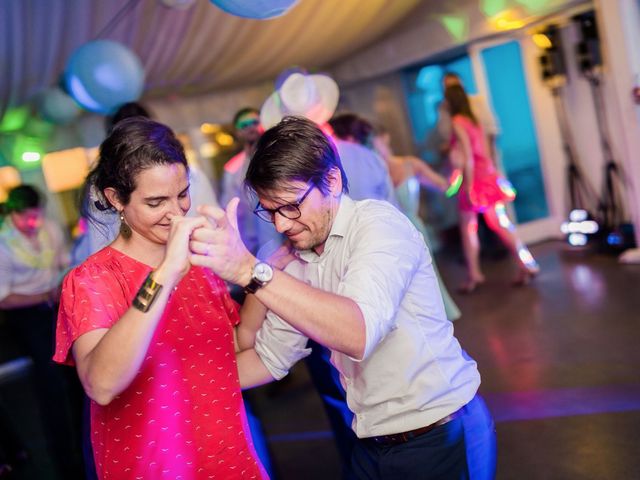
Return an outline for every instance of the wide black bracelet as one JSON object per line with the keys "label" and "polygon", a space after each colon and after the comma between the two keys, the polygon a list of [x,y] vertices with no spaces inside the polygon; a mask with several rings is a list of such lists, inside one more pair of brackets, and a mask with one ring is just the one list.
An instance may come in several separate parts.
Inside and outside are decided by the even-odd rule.
{"label": "wide black bracelet", "polygon": [[153,270],[151,271],[146,278],[136,295],[132,303],[135,308],[143,312],[147,312],[163,287],[152,279]]}

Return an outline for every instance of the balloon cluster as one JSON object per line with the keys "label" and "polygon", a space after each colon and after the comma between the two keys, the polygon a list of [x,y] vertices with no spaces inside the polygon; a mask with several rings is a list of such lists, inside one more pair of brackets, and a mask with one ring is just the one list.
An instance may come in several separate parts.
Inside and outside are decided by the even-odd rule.
{"label": "balloon cluster", "polygon": [[[107,40],[95,40],[82,45],[74,51],[67,63],[62,77],[61,88],[57,86],[48,89],[40,94],[36,104],[43,119],[56,124],[66,124],[75,119],[83,109],[105,115],[111,114],[122,104],[138,100],[143,92],[145,73],[141,62],[134,52],[118,42]],[[291,9],[299,0],[210,0],[210,2],[227,13],[245,18],[262,20],[281,16]],[[165,7],[182,10],[189,8],[197,0],[159,0]]]}

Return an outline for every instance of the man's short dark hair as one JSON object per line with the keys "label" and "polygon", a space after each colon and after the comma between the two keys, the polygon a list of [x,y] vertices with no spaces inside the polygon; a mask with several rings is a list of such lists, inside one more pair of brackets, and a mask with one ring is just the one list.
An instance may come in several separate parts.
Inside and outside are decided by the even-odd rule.
{"label": "man's short dark hair", "polygon": [[288,183],[297,181],[307,183],[313,183],[325,196],[329,191],[329,172],[337,167],[342,177],[342,192],[348,192],[348,181],[341,163],[339,155],[332,141],[314,122],[302,117],[285,117],[280,123],[265,132],[258,142],[257,147],[248,167],[245,184],[259,194],[285,187]]}

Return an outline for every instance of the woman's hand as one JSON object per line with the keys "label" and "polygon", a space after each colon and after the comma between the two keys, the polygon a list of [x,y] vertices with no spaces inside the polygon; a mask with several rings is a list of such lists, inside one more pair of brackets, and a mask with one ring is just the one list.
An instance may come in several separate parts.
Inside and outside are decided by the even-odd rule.
{"label": "woman's hand", "polygon": [[196,229],[204,227],[210,227],[209,223],[203,216],[195,217],[188,217],[174,216],[171,220],[171,228],[165,251],[165,256],[155,273],[153,277],[156,282],[162,285],[169,285],[172,287],[187,273],[190,267],[190,256],[189,243],[191,235]]}

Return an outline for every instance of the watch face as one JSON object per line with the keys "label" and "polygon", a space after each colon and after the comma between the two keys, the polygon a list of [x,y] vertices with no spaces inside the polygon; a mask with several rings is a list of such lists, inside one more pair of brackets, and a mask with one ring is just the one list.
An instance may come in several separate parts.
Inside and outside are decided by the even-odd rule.
{"label": "watch face", "polygon": [[253,274],[255,278],[261,282],[266,282],[270,281],[273,275],[273,271],[270,265],[263,263],[257,263],[254,268]]}

